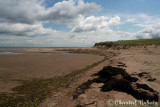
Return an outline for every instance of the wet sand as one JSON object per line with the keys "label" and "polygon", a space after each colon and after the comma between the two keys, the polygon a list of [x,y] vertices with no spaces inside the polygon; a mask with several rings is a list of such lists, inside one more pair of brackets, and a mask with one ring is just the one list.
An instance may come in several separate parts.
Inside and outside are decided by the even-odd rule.
{"label": "wet sand", "polygon": [[93,63],[97,62],[103,58],[102,56],[86,54],[79,54],[61,53],[63,54],[55,53],[27,53],[23,54],[16,54],[0,55],[0,92],[10,92],[10,90],[16,86],[21,84],[21,82],[27,80],[35,78],[50,78],[56,76],[61,76],[71,72],[72,71],[86,66]]}

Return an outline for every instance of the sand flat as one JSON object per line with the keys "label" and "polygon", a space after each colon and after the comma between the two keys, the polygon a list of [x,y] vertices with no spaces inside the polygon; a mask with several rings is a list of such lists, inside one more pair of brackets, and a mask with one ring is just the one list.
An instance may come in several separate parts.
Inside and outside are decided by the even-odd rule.
{"label": "sand flat", "polygon": [[[120,100],[125,102],[138,100],[130,94],[126,93],[127,92],[116,91],[114,90],[106,92],[102,91],[101,90],[103,84],[101,83],[92,84],[89,88],[85,89],[84,93],[83,93],[77,98],[73,100],[73,96],[76,91],[77,87],[95,78],[97,78],[97,76],[92,76],[101,70],[102,70],[104,66],[108,66],[119,67],[125,69],[127,73],[132,74],[130,75],[134,76],[139,79],[137,83],[141,84],[145,84],[149,86],[151,88],[159,93],[160,93],[160,65],[160,47],[154,48],[156,47],[149,47],[145,48],[141,47],[133,47],[133,48],[117,50],[113,49],[104,50],[106,54],[109,59],[106,60],[97,66],[90,70],[85,73],[82,78],[79,78],[75,83],[70,85],[70,87],[66,89],[56,93],[57,94],[47,99],[42,103],[41,107],[51,106],[58,107],[74,107],[78,105],[90,107],[107,107],[109,106],[107,101],[111,100],[114,101]],[[132,75],[134,73],[143,73],[141,72],[145,72],[149,74],[144,76],[140,77],[137,75]],[[120,66],[118,65],[120,62],[125,64],[125,66]],[[147,80],[151,78],[155,78],[157,80],[151,81]],[[135,107],[142,107],[141,105],[137,105],[140,104],[137,102]],[[160,103],[160,101],[159,100],[158,105],[155,105],[155,107],[159,107]],[[145,105],[145,107],[150,107],[149,105]],[[128,105],[124,106],[122,107],[128,107]],[[120,106],[116,106],[112,105],[115,107],[119,107]],[[110,53],[112,54],[110,56],[109,52]]]}
{"label": "sand flat", "polygon": [[28,80],[34,78],[50,78],[56,76],[61,76],[71,72],[72,71],[86,66],[87,65],[94,63],[104,58],[103,57],[103,56],[94,55],[86,54],[52,54],[44,53],[40,53],[38,54],[24,54],[4,55],[0,55],[0,92],[8,92],[12,88],[18,85],[20,85],[22,80]]}

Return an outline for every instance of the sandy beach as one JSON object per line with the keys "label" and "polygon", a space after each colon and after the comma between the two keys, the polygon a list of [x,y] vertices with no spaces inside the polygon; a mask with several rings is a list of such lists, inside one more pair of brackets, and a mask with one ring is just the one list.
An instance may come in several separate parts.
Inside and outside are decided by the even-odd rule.
{"label": "sandy beach", "polygon": [[[36,50],[32,49],[32,53],[25,53],[25,51],[23,51],[23,54],[14,54],[0,55],[0,92],[10,92],[12,88],[17,87],[15,86],[21,85],[22,81],[24,81],[36,78],[44,79],[47,78],[51,78],[55,76],[62,76],[67,74],[74,70],[85,67],[86,66],[96,62],[104,58],[101,56],[88,54],[64,53],[65,52],[53,53],[40,53],[41,52],[42,51],[38,51],[39,53],[38,53],[35,52]],[[33,53],[33,50],[34,50],[35,53]],[[45,51],[46,49],[42,50]],[[46,51],[49,52],[51,51]]]}
{"label": "sandy beach", "polygon": [[[147,92],[145,91],[148,90],[153,89],[158,95],[159,97],[160,89],[160,65],[160,59],[159,61],[160,55],[160,48],[151,46],[149,47],[135,47],[127,49],[122,49],[118,50],[110,49],[104,50],[105,53],[108,58],[108,59],[104,61],[104,62],[85,73],[85,74],[74,83],[70,85],[67,89],[62,90],[55,95],[47,99],[42,103],[41,107],[110,107],[108,106],[115,107],[128,107],[128,105],[120,105],[120,103],[116,105],[115,105],[114,101],[129,102],[134,102],[136,101],[135,105],[131,106],[137,107],[141,107],[145,106],[146,107],[150,106],[149,104],[144,101],[143,103],[138,100],[136,95],[132,94],[132,95],[125,92],[112,90],[110,91],[102,91],[102,87],[104,86],[104,83],[90,82],[91,81],[98,77],[96,76],[92,76],[102,70],[104,66],[110,66],[125,69],[127,73],[139,80],[134,84],[140,84],[141,88],[135,90],[141,90],[141,92],[146,92],[146,94],[145,95],[153,93],[151,92]],[[158,103],[151,102],[149,103],[154,103],[153,105],[157,107],[159,107]],[[142,86],[146,86],[147,84],[148,89]],[[76,92],[76,98],[74,98],[75,94]],[[127,90],[129,90],[129,87],[127,87]],[[145,75],[140,75],[140,74],[144,74]],[[112,101],[111,103],[108,101]],[[78,95],[77,93],[78,90]]]}
{"label": "sandy beach", "polygon": [[160,0],[0,0],[0,107],[160,107],[160,5]]}
{"label": "sandy beach", "polygon": [[[42,107],[110,107],[108,106],[117,107],[128,107],[128,102],[132,103],[134,107],[148,107],[151,105],[158,107],[159,105],[160,81],[160,59],[160,47],[150,46],[145,47],[142,46],[138,47],[132,47],[124,49],[123,48],[119,49],[110,48],[110,49],[93,48],[89,48],[79,49],[81,48],[73,49],[36,49],[34,50],[30,49],[15,51],[11,52],[23,53],[27,54],[4,55],[0,55],[0,64],[1,66],[0,71],[1,75],[0,80],[1,84],[0,89],[1,92],[11,92],[11,89],[16,86],[20,86],[22,81],[31,80],[29,79],[38,78],[42,79],[51,78],[57,76],[63,76],[67,74],[76,69],[85,67],[85,66],[96,62],[105,58],[103,62],[96,66],[90,69],[71,82],[69,86],[61,88],[53,94],[46,98],[40,105]],[[82,52],[103,53],[104,56],[95,55],[91,54],[70,53],[64,54],[63,51]],[[113,75],[105,80],[104,75],[111,75],[113,72]],[[111,72],[108,74],[102,74],[106,72]],[[146,102],[148,98],[149,103]],[[118,74],[114,74],[115,71]],[[125,103],[124,105],[121,103]]]}

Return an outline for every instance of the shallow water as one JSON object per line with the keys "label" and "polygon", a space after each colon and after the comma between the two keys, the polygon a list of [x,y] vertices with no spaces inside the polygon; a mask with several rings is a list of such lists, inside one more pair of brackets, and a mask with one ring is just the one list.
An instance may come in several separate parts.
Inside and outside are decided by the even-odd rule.
{"label": "shallow water", "polygon": [[6,55],[19,54],[24,54],[22,53],[9,52],[0,52],[0,55]]}
{"label": "shallow water", "polygon": [[70,53],[67,51],[61,51],[53,53],[19,53],[8,51],[2,51],[1,53],[0,51],[0,55],[15,55],[19,54],[17,55],[22,54],[40,54],[53,55],[61,55],[59,54],[66,55],[72,55],[72,53]]}

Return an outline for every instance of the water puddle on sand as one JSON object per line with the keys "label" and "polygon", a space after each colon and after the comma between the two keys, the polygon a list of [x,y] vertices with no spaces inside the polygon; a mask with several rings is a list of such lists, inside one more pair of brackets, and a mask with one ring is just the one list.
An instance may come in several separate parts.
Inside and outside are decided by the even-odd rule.
{"label": "water puddle on sand", "polygon": [[62,55],[60,54],[65,55],[72,55],[72,53],[70,53],[67,51],[63,51],[52,53],[53,52],[49,53],[51,52],[45,53],[20,53],[12,52],[6,51],[8,52],[0,52],[0,55],[13,55],[26,54],[42,54],[55,55]]}
{"label": "water puddle on sand", "polygon": [[24,54],[22,53],[9,52],[0,52],[0,55],[6,55],[19,54]]}

